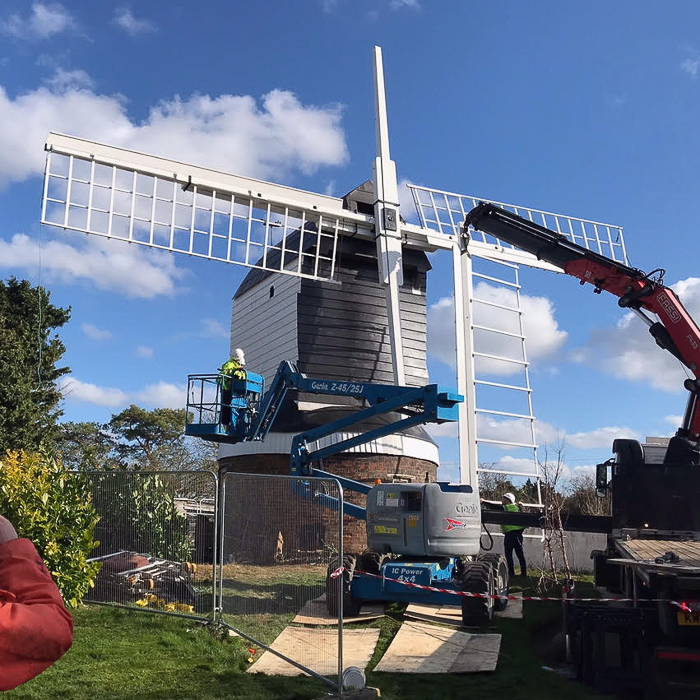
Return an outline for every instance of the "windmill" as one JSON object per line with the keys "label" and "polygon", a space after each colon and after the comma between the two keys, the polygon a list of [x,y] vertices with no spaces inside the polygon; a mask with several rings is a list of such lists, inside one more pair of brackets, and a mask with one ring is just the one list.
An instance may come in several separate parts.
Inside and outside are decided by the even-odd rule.
{"label": "windmill", "polygon": [[[538,477],[535,431],[518,274],[518,265],[554,270],[551,266],[500,241],[474,232],[468,239],[460,228],[466,214],[479,200],[490,200],[415,186],[411,187],[419,223],[406,223],[399,214],[399,193],[395,163],[391,158],[381,48],[374,47],[376,150],[371,191],[372,211],[348,208],[342,199],[200,167],[74,137],[51,133],[46,143],[47,157],[41,220],[42,224],[304,279],[326,281],[335,279],[338,248],[347,236],[376,244],[380,280],[385,294],[394,383],[405,384],[405,372],[399,290],[403,282],[402,263],[405,251],[444,252],[452,255],[457,388],[467,399],[461,407],[458,431],[460,482],[477,486],[477,443],[523,448],[531,452],[532,471],[517,471],[518,475]],[[619,227],[496,202],[611,258],[626,262],[622,232]],[[524,408],[514,411],[476,407],[478,390],[511,391],[524,397]],[[479,417],[492,426],[501,421],[519,421],[527,427],[521,437],[479,435]],[[504,364],[517,367],[523,379],[518,383],[477,377],[480,367],[491,371]],[[486,308],[515,314],[516,326],[490,325],[478,312]],[[476,259],[501,267],[513,279],[474,271]],[[500,355],[493,338],[507,339],[520,348],[513,356]],[[491,337],[489,352],[478,349],[474,343],[478,335]],[[507,291],[481,299],[475,291],[498,287]]]}

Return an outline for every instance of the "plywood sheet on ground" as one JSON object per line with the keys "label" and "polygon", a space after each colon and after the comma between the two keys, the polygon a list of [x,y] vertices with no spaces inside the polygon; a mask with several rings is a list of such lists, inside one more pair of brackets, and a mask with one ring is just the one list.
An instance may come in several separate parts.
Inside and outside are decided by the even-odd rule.
{"label": "plywood sheet on ground", "polygon": [[475,634],[422,622],[410,621],[402,625],[377,667],[374,671],[397,673],[464,673],[494,671],[497,664],[501,640],[501,634]]}
{"label": "plywood sheet on ground", "polygon": [[[328,615],[326,607],[325,594],[318,598],[308,601],[291,622],[309,625],[337,625],[337,617],[332,617]],[[360,615],[355,617],[344,617],[344,623],[363,622],[380,618],[384,615],[384,604],[366,604],[361,607]]]}
{"label": "plywood sheet on ground", "polygon": [[[423,620],[458,626],[462,626],[461,607],[457,606],[441,606],[410,604],[404,612],[404,616],[408,618]],[[522,594],[514,594],[519,598],[516,600],[509,600],[508,604],[505,610],[493,613],[495,616],[501,618],[522,619],[523,615],[523,605]]]}
{"label": "plywood sheet on ground", "polygon": [[[287,627],[270,646],[276,651],[292,659],[319,674],[326,676],[337,676],[338,630]],[[343,630],[343,658],[345,667],[354,666],[365,669],[372,656],[380,633],[379,629]],[[274,654],[265,651],[256,663],[248,669],[248,673],[259,673],[270,675],[294,676],[307,674]]]}

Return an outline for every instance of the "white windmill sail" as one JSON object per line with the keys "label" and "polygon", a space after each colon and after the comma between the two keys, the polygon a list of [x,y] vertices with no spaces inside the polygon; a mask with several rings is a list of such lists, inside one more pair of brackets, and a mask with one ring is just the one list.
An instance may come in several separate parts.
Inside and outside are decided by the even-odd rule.
{"label": "white windmill sail", "polygon": [[241,176],[232,175],[65,135],[50,133],[46,145],[47,155],[41,223],[184,254],[314,279],[333,279],[338,236],[343,232],[373,231],[372,217],[343,210],[343,200]]}
{"label": "white windmill sail", "polygon": [[[479,445],[499,447],[503,455],[529,453],[529,457],[498,461],[492,466],[476,452],[476,472],[486,472],[539,480],[540,474],[537,453],[536,417],[534,413],[519,271],[520,264],[561,272],[557,268],[484,233],[469,229],[468,256],[487,261],[488,273],[470,265],[468,292],[465,296],[463,313],[467,353],[465,374],[470,377],[470,386],[465,388],[473,402],[472,436],[475,450]],[[627,260],[622,228],[618,226],[431,188],[409,185],[421,227],[446,235],[461,236],[465,215],[481,201],[490,201],[538,224],[560,233],[575,243],[624,264]]]}

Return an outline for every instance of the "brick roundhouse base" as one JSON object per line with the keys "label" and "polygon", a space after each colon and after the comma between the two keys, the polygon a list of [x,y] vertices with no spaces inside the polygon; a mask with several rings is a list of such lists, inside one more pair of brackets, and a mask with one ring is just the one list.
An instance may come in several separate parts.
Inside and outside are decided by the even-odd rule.
{"label": "brick roundhouse base", "polygon": [[[295,552],[313,550],[337,544],[337,517],[331,510],[293,494],[283,480],[247,479],[238,476],[226,481],[225,473],[289,476],[289,456],[281,454],[253,454],[219,459],[220,476],[225,486],[224,561],[236,561],[244,563],[271,563],[281,557],[293,557]],[[404,456],[369,454],[339,454],[324,460],[321,470],[371,485],[378,478],[385,482],[394,480],[403,481],[408,477],[414,482],[436,481],[437,465],[431,461]],[[365,522],[345,515],[344,520],[344,550],[359,553],[366,549]],[[345,500],[360,505],[365,506],[365,495],[345,490]]]}

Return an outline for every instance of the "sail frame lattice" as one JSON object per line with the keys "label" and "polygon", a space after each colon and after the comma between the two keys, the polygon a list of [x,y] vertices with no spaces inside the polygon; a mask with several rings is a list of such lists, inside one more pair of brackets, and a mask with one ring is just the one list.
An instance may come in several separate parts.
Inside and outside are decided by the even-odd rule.
{"label": "sail frame lattice", "polygon": [[[485,198],[460,194],[409,184],[408,187],[411,193],[421,227],[441,233],[459,236],[466,214],[481,202],[492,203],[544,227],[561,234],[576,244],[623,264],[628,265],[627,255],[622,227],[616,225],[500,202]],[[513,246],[485,233],[469,228],[471,239],[501,250],[513,250]]]}
{"label": "sail frame lattice", "polygon": [[[261,182],[237,177],[247,189],[239,189],[197,180],[167,171],[168,160],[158,169],[139,162],[133,166],[113,159],[66,148],[61,151],[50,148],[47,154],[41,217],[42,224],[208,259],[318,280],[333,280],[340,232],[358,227],[351,213],[321,211],[301,195],[295,202],[293,189],[268,185],[292,194],[286,201],[249,188]],[[143,155],[157,164],[162,160]]]}

